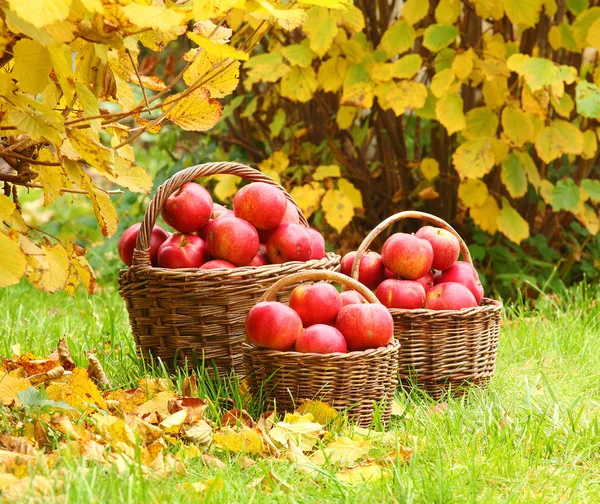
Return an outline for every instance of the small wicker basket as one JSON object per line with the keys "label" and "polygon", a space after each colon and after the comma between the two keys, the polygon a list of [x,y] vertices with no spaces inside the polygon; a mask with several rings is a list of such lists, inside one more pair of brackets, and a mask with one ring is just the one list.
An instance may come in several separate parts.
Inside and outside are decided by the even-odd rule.
{"label": "small wicker basket", "polygon": [[[159,358],[171,369],[177,366],[196,367],[203,359],[212,376],[214,367],[223,378],[233,370],[242,376],[244,371],[241,345],[245,335],[245,320],[247,313],[269,287],[283,277],[300,271],[339,269],[339,255],[329,253],[321,260],[229,269],[170,269],[151,267],[149,249],[151,230],[167,198],[184,184],[202,177],[220,174],[231,174],[252,182],[264,182],[280,188],[298,209],[294,201],[281,186],[259,171],[238,163],[208,163],[185,169],[177,173],[158,188],[146,211],[133,256],[132,267],[121,270],[119,276],[119,290],[126,303],[134,339],[143,358]],[[301,225],[308,226],[306,219],[298,208]],[[289,296],[289,290],[280,292],[280,298],[284,300]]]}
{"label": "small wicker basket", "polygon": [[[381,420],[385,424],[390,420],[392,400],[397,384],[399,342],[394,341],[386,347],[343,353],[320,354],[289,351],[285,352],[260,348],[248,343],[243,344],[244,358],[247,370],[247,380],[250,393],[266,398],[268,404],[275,407],[280,411],[293,411],[298,403],[304,400],[319,400],[327,402],[339,411],[346,411],[355,423],[362,426],[370,426],[377,404],[381,405]],[[292,274],[274,284],[262,297],[261,301],[272,301],[281,289],[306,281],[332,281],[356,290],[372,303],[379,303],[376,297],[363,285],[343,274],[327,271],[312,271]]]}
{"label": "small wicker basket", "polygon": [[[406,388],[417,386],[436,399],[449,392],[459,395],[472,385],[485,386],[494,373],[499,336],[502,305],[500,301],[484,298],[477,307],[459,310],[449,310],[441,311],[425,309],[390,309],[394,322],[395,337],[400,342],[399,363],[401,385]],[[406,211],[392,215],[372,230],[359,247],[353,264],[352,277],[357,279],[360,260],[375,238],[390,225],[408,218],[420,219],[450,232],[458,239],[463,259],[472,265],[472,260],[467,246],[458,233],[445,221],[433,215],[416,211]]]}

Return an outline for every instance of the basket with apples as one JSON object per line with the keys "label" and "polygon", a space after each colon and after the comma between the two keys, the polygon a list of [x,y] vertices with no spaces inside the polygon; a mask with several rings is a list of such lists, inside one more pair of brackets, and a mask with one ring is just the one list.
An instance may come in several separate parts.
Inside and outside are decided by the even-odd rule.
{"label": "basket with apples", "polygon": [[[416,211],[408,211],[395,214],[380,223],[364,240],[357,251],[345,255],[341,262],[342,271],[375,291],[377,297],[389,310],[393,318],[395,338],[400,342],[399,363],[401,383],[407,387],[416,385],[436,399],[448,391],[460,394],[470,385],[484,385],[494,373],[499,333],[502,304],[498,301],[486,298],[477,272],[473,266],[468,247],[457,232],[445,221],[433,215]],[[419,219],[433,225],[422,226],[415,234],[395,233],[388,237],[379,253],[367,252],[374,239],[393,224],[406,219]],[[458,260],[461,253],[463,260]]]}
{"label": "basket with apples", "polygon": [[[159,358],[170,367],[181,366],[196,367],[203,358],[210,373],[215,369],[223,377],[233,370],[243,375],[243,362],[241,346],[245,336],[244,325],[247,313],[269,287],[285,275],[308,270],[333,270],[339,268],[339,255],[325,252],[324,238],[311,228],[293,200],[281,186],[259,171],[238,163],[207,163],[181,170],[161,185],[150,202],[141,225],[134,225],[123,234],[119,243],[119,255],[129,267],[119,273],[119,290],[126,303],[136,344],[144,357]],[[239,189],[234,198],[234,211],[213,202],[211,194],[193,180],[218,174],[236,175],[250,182]],[[157,217],[162,213],[164,221],[178,232],[170,234],[155,225]],[[287,297],[291,288],[279,294],[283,298]]]}
{"label": "basket with apples", "polygon": [[[243,346],[244,358],[249,389],[252,394],[261,395],[279,411],[293,411],[298,402],[315,399],[327,402],[339,411],[346,411],[356,424],[367,426],[371,423],[376,405],[380,404],[382,422],[387,423],[391,414],[391,403],[397,383],[399,343],[393,338],[393,321],[389,312],[365,286],[343,274],[330,271],[307,271],[289,275],[271,286],[248,314],[246,321],[246,342]],[[297,286],[292,290],[288,305],[274,300],[281,290],[293,285]],[[329,282],[338,283],[351,290],[341,294]]]}

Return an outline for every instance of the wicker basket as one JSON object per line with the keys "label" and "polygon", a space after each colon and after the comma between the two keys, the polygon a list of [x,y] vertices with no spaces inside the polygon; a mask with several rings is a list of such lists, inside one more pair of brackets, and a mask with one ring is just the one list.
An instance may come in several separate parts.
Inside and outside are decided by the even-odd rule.
{"label": "wicker basket", "polygon": [[[136,345],[144,358],[159,358],[171,369],[177,366],[195,367],[204,359],[210,374],[216,368],[219,375],[226,376],[233,370],[243,375],[242,343],[245,335],[244,325],[247,313],[268,288],[282,277],[301,271],[339,269],[339,256],[331,253],[319,260],[230,269],[164,269],[150,266],[149,241],[151,231],[163,205],[170,195],[184,184],[199,178],[219,174],[231,174],[253,182],[264,182],[285,190],[261,172],[238,163],[208,163],[185,169],[177,173],[158,188],[145,213],[134,254],[132,267],[120,271],[119,278],[119,292],[125,300]],[[301,224],[308,226],[306,219],[298,208]],[[288,297],[290,289],[279,294],[281,299]],[[286,197],[296,205],[286,192]]]}
{"label": "wicker basket", "polygon": [[[370,426],[377,403],[381,405],[382,423],[388,423],[391,413],[391,405],[397,382],[399,342],[395,341],[386,347],[346,353],[319,354],[315,353],[285,352],[259,348],[245,342],[243,346],[249,390],[252,394],[264,397],[269,405],[274,406],[280,411],[293,411],[298,403],[304,400],[321,400],[330,404],[339,411],[345,411],[360,426]],[[295,273],[277,282],[263,296],[261,301],[273,300],[280,290],[303,281],[326,280],[339,283],[358,291],[371,303],[379,303],[376,297],[363,285],[342,274],[328,271]]]}
{"label": "wicker basket", "polygon": [[[394,322],[395,337],[401,344],[399,355],[400,360],[399,364],[401,384],[407,388],[417,385],[435,399],[450,391],[458,395],[464,392],[471,385],[485,386],[494,372],[498,344],[502,306],[499,301],[483,298],[478,307],[454,311],[450,310],[440,311],[424,309],[390,309]],[[364,239],[357,252],[353,265],[352,274],[353,278],[358,278],[358,269],[361,258],[376,237],[392,224],[408,218],[420,219],[451,232],[458,239],[464,260],[472,264],[472,260],[467,246],[458,233],[445,221],[430,214],[414,211],[405,211],[391,216],[382,222]]]}

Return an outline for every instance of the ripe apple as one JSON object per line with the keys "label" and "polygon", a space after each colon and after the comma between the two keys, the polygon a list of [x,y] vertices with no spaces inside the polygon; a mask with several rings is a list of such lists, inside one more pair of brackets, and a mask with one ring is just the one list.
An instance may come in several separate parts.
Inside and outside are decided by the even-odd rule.
{"label": "ripe apple", "polygon": [[239,189],[234,197],[234,211],[236,216],[250,222],[255,228],[266,230],[272,229],[280,225],[286,212],[286,198],[283,192],[276,187],[262,182],[253,182]]}
{"label": "ripe apple", "polygon": [[306,228],[312,239],[311,246],[311,255],[310,259],[313,260],[313,259],[318,260],[324,258],[326,254],[325,249],[325,242],[324,238],[320,232],[313,228],[308,227],[310,228]]}
{"label": "ripe apple", "polygon": [[340,294],[342,302],[342,307],[351,304],[356,304],[367,303],[367,300],[361,294],[356,291],[352,290],[347,290],[349,291],[344,291]]}
{"label": "ripe apple", "polygon": [[259,246],[258,251],[254,258],[249,262],[248,266],[261,266],[269,264],[269,260],[266,251],[266,245],[260,243]]}
{"label": "ripe apple", "polygon": [[297,339],[302,333],[302,322],[298,314],[291,308],[283,303],[275,302],[260,302],[253,307],[248,313],[245,324],[247,339],[253,344],[257,346],[282,351],[292,350]]}
{"label": "ripe apple", "polygon": [[431,269],[433,260],[433,249],[429,241],[423,239],[407,233],[395,233],[389,237],[383,245],[381,254],[383,263],[386,267],[395,274],[405,279],[412,280],[422,277]]}
{"label": "ripe apple", "polygon": [[450,268],[458,258],[460,253],[460,247],[458,239],[451,233],[447,230],[430,226],[424,226],[416,232],[415,236],[426,240],[430,242],[432,246],[434,255],[432,267],[437,270],[444,270]]}
{"label": "ripe apple", "polygon": [[338,315],[335,326],[344,336],[346,340],[348,350],[350,351],[387,346],[392,340],[394,326],[392,316],[386,307],[380,304],[350,304],[343,307]]}
{"label": "ripe apple", "polygon": [[317,324],[323,324],[334,325],[337,316],[342,307],[342,301],[339,293],[332,285],[325,282],[320,282],[313,284],[304,284],[296,286],[290,295],[289,306],[299,314],[305,328]]}
{"label": "ripe apple", "polygon": [[238,266],[245,266],[255,257],[258,251],[259,241],[258,234],[255,228],[250,223],[243,219],[235,217],[220,217],[212,222],[208,231],[207,238],[207,244],[210,255],[214,258],[226,260]]}
{"label": "ripe apple", "polygon": [[[141,223],[135,223],[124,231],[119,240],[118,247],[118,252],[121,259],[127,266],[132,266],[133,252],[135,248],[137,239],[141,225]],[[150,242],[150,258],[152,266],[156,266],[158,250],[162,243],[169,238],[170,234],[158,226],[154,226],[152,230]]]}
{"label": "ripe apple", "polygon": [[320,324],[315,324],[303,330],[296,340],[295,347],[295,351],[307,353],[317,353],[324,354],[338,352],[347,353],[347,346],[345,338],[340,331],[330,325]]}
{"label": "ripe apple", "polygon": [[303,225],[287,223],[278,226],[269,238],[266,245],[269,259],[273,264],[279,264],[290,261],[309,261],[312,251],[311,245],[312,241],[311,236]]}
{"label": "ripe apple", "polygon": [[164,268],[178,269],[179,268],[199,268],[209,260],[209,256],[206,244],[201,238],[194,234],[174,234],[163,243],[158,250],[158,266]]}
{"label": "ripe apple", "polygon": [[225,268],[229,269],[236,268],[236,266],[230,262],[223,260],[218,259],[214,260],[211,260],[207,262],[200,267],[200,269],[204,269],[208,270],[212,269]]}
{"label": "ripe apple", "polygon": [[210,218],[213,210],[213,201],[209,192],[202,185],[192,182],[183,185],[167,199],[162,210],[162,216],[166,223],[181,233],[189,233],[194,232],[204,227]]}
{"label": "ripe apple", "polygon": [[433,287],[435,283],[434,280],[434,275],[433,275],[431,271],[427,272],[425,276],[413,280],[421,284],[424,288],[426,292],[432,287]]}
{"label": "ripe apple", "polygon": [[484,293],[482,285],[480,281],[478,273],[472,265],[463,261],[456,261],[453,266],[441,272],[439,283],[452,282],[456,282],[464,285],[470,290],[478,305],[483,297]]}
{"label": "ripe apple", "polygon": [[433,310],[459,310],[465,308],[476,307],[478,303],[469,289],[460,283],[452,282],[445,282],[434,286],[427,294],[425,308]]}
{"label": "ripe apple", "polygon": [[399,277],[389,270],[390,269],[385,268],[384,280],[388,279],[392,279],[397,280],[398,278]]}
{"label": "ripe apple", "polygon": [[292,202],[286,198],[286,210],[283,218],[281,224],[285,223],[289,223],[300,224],[300,220],[299,216],[298,211]]}
{"label": "ripe apple", "polygon": [[376,291],[376,295],[380,302],[388,308],[409,309],[416,309],[421,308],[425,305],[426,293],[424,288],[419,282],[408,280],[399,280],[389,279],[383,281],[378,287]]}
{"label": "ripe apple", "polygon": [[197,234],[206,241],[206,238],[208,231],[210,225],[215,219],[223,217],[234,217],[235,215],[233,211],[228,209],[220,204],[214,203],[213,206],[213,210],[211,219],[207,222],[205,226],[199,230],[198,230]]}
{"label": "ripe apple", "polygon": [[[381,255],[375,252],[367,252],[362,256],[359,268],[359,276],[358,281],[373,291],[383,280],[385,276],[385,269],[383,264]],[[356,255],[356,251],[351,251],[344,255],[341,261],[341,272],[347,276],[351,276],[352,266]]]}

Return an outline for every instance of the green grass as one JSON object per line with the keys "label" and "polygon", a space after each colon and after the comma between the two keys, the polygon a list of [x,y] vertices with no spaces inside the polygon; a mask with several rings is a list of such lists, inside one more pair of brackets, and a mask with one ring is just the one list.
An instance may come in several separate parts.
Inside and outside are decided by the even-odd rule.
{"label": "green grass", "polygon": [[[202,501],[178,484],[222,477],[223,487],[209,494],[208,502],[416,502],[451,503],[476,502],[545,502],[600,503],[600,289],[580,285],[557,297],[543,297],[532,312],[521,303],[508,306],[500,341],[497,370],[487,391],[477,390],[459,399],[449,399],[447,412],[428,414],[433,403],[416,395],[398,395],[404,414],[394,419],[391,429],[400,443],[414,442],[415,454],[411,462],[394,466],[391,477],[372,484],[351,486],[339,485],[326,470],[316,483],[310,476],[299,475],[293,464],[263,460],[246,471],[239,468],[233,456],[224,470],[204,467],[200,461],[190,461],[187,476],[150,480],[135,467],[125,474],[64,459],[65,475],[61,492],[67,496],[45,501],[138,503]],[[0,291],[0,355],[11,355],[11,345],[20,344],[22,349],[43,356],[52,350],[60,336],[66,336],[77,364],[86,365],[84,351],[95,347],[113,384],[127,387],[149,372],[136,356],[124,306],[118,294],[106,291],[94,297],[81,293],[75,298],[39,293],[24,284]],[[290,494],[279,488],[269,495],[246,485],[271,470],[295,489]]]}

